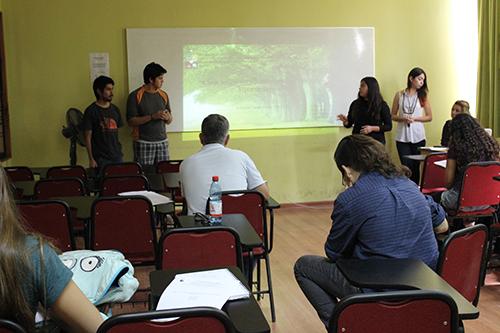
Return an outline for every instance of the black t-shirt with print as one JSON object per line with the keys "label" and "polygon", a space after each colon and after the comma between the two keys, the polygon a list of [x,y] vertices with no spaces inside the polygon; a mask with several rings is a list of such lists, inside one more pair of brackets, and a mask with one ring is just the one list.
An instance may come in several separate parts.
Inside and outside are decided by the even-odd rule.
{"label": "black t-shirt with print", "polygon": [[113,104],[106,108],[99,107],[95,102],[88,106],[84,113],[82,127],[84,131],[92,130],[91,140],[92,148],[92,153],[95,160],[101,159],[112,160],[110,161],[122,159],[122,151],[118,136],[118,128],[122,127],[123,124],[119,109]]}

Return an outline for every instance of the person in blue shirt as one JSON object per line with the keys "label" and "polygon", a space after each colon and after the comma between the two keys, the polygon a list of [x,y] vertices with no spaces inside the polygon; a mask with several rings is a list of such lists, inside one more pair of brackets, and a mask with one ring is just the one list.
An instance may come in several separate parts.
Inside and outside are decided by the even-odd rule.
{"label": "person in blue shirt", "polygon": [[346,190],[339,195],[335,201],[332,216],[332,226],[325,244],[326,257],[309,255],[299,258],[295,264],[294,270],[296,279],[300,287],[317,312],[326,327],[338,298],[363,291],[348,282],[337,268],[335,261],[339,258],[411,258],[420,259],[434,270],[438,257],[438,248],[433,228],[441,227],[446,222],[444,209],[430,198],[421,194],[417,185],[408,179],[409,170],[405,167],[395,166],[381,143],[366,135],[355,134],[346,137],[341,140],[334,154],[334,159],[341,174]]}
{"label": "person in blue shirt", "polygon": [[62,262],[57,255],[53,247],[39,235],[27,231],[13,201],[7,177],[4,170],[0,166],[0,318],[14,321],[20,325],[28,332],[35,332],[35,313],[41,306],[48,312],[51,318],[67,331],[93,333],[104,320],[97,310],[72,280],[72,273]]}

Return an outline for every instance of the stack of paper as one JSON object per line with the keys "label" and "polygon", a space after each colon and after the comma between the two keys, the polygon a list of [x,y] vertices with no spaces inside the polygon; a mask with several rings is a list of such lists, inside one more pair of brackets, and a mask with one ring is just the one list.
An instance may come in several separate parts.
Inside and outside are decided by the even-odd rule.
{"label": "stack of paper", "polygon": [[205,306],[221,309],[228,300],[232,300],[246,298],[250,297],[250,291],[227,269],[218,269],[216,270],[204,271],[181,274],[177,274],[174,279],[167,287],[162,294],[159,301],[156,309],[161,310],[183,308]]}
{"label": "stack of paper", "polygon": [[169,198],[165,196],[152,191],[131,191],[127,192],[123,192],[118,194],[118,195],[123,196],[141,196],[145,197],[151,201],[152,205],[156,205],[165,204],[172,202],[173,201]]}
{"label": "stack of paper", "polygon": [[421,150],[425,150],[433,152],[446,152],[448,151],[448,147],[440,147],[434,146],[430,146],[428,147],[422,147],[418,148]]}

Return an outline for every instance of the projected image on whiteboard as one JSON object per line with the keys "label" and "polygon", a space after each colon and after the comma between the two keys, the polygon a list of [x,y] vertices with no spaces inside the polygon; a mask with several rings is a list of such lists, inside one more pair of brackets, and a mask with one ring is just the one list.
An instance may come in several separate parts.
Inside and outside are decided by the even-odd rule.
{"label": "projected image on whiteboard", "polygon": [[197,130],[204,117],[211,113],[221,113],[231,119],[231,129],[331,126],[337,118],[333,106],[333,94],[330,83],[329,53],[327,48],[318,46],[294,45],[258,45],[231,44],[227,45],[185,45],[183,49],[183,86],[184,130]]}
{"label": "projected image on whiteboard", "polygon": [[168,132],[199,131],[203,119],[210,113],[220,113],[227,117],[232,129],[296,128],[342,126],[341,122],[336,119],[339,114],[347,114],[351,102],[356,99],[360,81],[364,76],[374,76],[374,29],[369,27],[308,28],[175,28],[127,29],[128,87],[131,92],[143,83],[142,73],[144,66],[153,61],[159,63],[168,70],[162,89],[168,93],[174,121],[166,127]]}

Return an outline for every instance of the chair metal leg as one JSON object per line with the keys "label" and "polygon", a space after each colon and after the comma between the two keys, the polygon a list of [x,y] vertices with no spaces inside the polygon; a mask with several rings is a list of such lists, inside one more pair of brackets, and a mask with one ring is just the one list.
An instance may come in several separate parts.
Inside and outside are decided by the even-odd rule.
{"label": "chair metal leg", "polygon": [[271,272],[270,265],[270,261],[268,253],[266,252],[264,257],[266,266],[266,271],[268,283],[268,288],[270,304],[271,312],[272,322],[275,322],[276,320],[275,308],[272,284]]}
{"label": "chair metal leg", "polygon": [[261,296],[261,259],[260,257],[258,260],[257,258],[257,300],[259,300],[264,297]]}
{"label": "chair metal leg", "polygon": [[253,253],[251,250],[247,253],[249,253],[248,258],[248,264],[246,268],[247,272],[248,281],[248,285],[250,289],[251,293],[253,289],[253,264],[255,259],[254,258]]}

